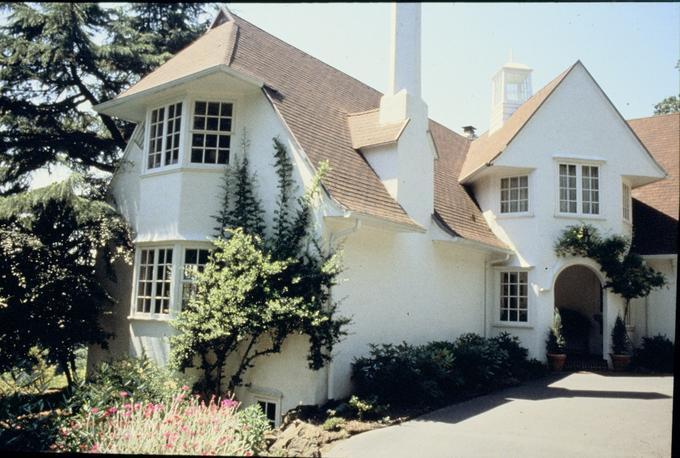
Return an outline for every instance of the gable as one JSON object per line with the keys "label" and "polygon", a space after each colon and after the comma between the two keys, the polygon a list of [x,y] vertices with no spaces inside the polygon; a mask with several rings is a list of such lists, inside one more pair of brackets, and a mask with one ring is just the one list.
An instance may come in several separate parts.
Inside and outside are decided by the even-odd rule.
{"label": "gable", "polygon": [[[663,170],[638,138],[582,63],[578,61],[539,91],[516,111],[508,120],[503,127],[490,136],[485,135],[473,142],[460,177],[462,182],[468,181],[486,166],[494,164],[516,166],[534,166],[534,158],[510,157],[513,150],[536,150],[542,141],[543,148],[567,155],[577,154],[598,157],[616,152],[618,160],[625,158],[627,162],[620,173],[627,176],[635,187],[664,177]],[[534,139],[527,139],[528,134]]]}

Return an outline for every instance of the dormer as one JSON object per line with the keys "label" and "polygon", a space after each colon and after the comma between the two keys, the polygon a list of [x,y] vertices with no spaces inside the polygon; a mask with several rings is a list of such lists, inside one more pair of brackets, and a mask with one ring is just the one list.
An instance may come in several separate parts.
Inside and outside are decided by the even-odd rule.
{"label": "dormer", "polygon": [[489,134],[491,134],[503,126],[505,122],[515,111],[520,106],[531,97],[532,93],[531,78],[532,69],[524,64],[512,62],[512,57],[494,76],[492,80],[492,99],[491,114]]}

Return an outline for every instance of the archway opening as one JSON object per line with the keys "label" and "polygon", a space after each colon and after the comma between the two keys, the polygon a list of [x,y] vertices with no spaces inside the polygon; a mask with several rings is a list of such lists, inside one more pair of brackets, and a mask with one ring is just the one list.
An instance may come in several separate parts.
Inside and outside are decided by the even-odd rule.
{"label": "archway opening", "polygon": [[581,265],[575,265],[565,268],[559,275],[555,284],[555,305],[560,311],[563,327],[563,332],[566,342],[566,351],[568,355],[577,356],[596,356],[601,358],[603,354],[603,308],[602,285],[596,273],[588,267]]}

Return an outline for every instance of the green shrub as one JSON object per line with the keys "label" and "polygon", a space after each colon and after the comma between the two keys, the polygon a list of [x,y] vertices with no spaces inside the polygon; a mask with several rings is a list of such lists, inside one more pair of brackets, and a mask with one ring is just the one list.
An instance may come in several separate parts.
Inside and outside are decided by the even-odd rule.
{"label": "green shrub", "polygon": [[619,316],[617,316],[614,326],[611,332],[612,348],[613,354],[628,354],[631,345],[623,319]]}
{"label": "green shrub", "polygon": [[14,394],[29,394],[42,395],[49,389],[56,376],[55,371],[55,367],[47,362],[47,351],[41,350],[37,347],[32,347],[28,353],[28,357],[18,363],[15,367],[4,373],[0,373],[0,396],[6,396]]}
{"label": "green shrub", "polygon": [[45,451],[52,444],[56,435],[56,428],[55,415],[51,410],[50,404],[36,396],[14,394],[0,398],[0,450],[11,451]]}
{"label": "green shrub", "polygon": [[338,431],[345,425],[346,421],[344,418],[338,417],[328,417],[321,426],[325,431]]}
{"label": "green shrub", "polygon": [[546,349],[547,353],[558,354],[563,354],[565,350],[566,344],[563,334],[563,330],[560,312],[558,308],[554,308],[553,322],[548,332],[548,337],[546,341]]}
{"label": "green shrub", "polygon": [[364,399],[375,399],[375,403],[401,405],[437,404],[469,394],[479,393],[535,376],[541,369],[527,360],[528,351],[520,345],[519,340],[505,332],[496,337],[487,339],[475,334],[464,334],[454,342],[438,341],[419,346],[414,346],[404,343],[397,345],[386,344],[370,346],[369,356],[355,359],[353,366],[353,378],[357,394]]}
{"label": "green shrub", "polygon": [[674,364],[674,344],[664,335],[660,334],[652,337],[643,337],[641,347],[634,351],[633,362],[634,367],[644,370],[663,373],[672,373]]}

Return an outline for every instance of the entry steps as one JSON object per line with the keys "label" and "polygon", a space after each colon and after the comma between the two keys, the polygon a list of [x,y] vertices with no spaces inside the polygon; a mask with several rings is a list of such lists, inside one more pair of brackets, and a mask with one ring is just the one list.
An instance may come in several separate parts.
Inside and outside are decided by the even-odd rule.
{"label": "entry steps", "polygon": [[568,355],[563,370],[566,371],[608,371],[608,366],[606,361],[599,355]]}

